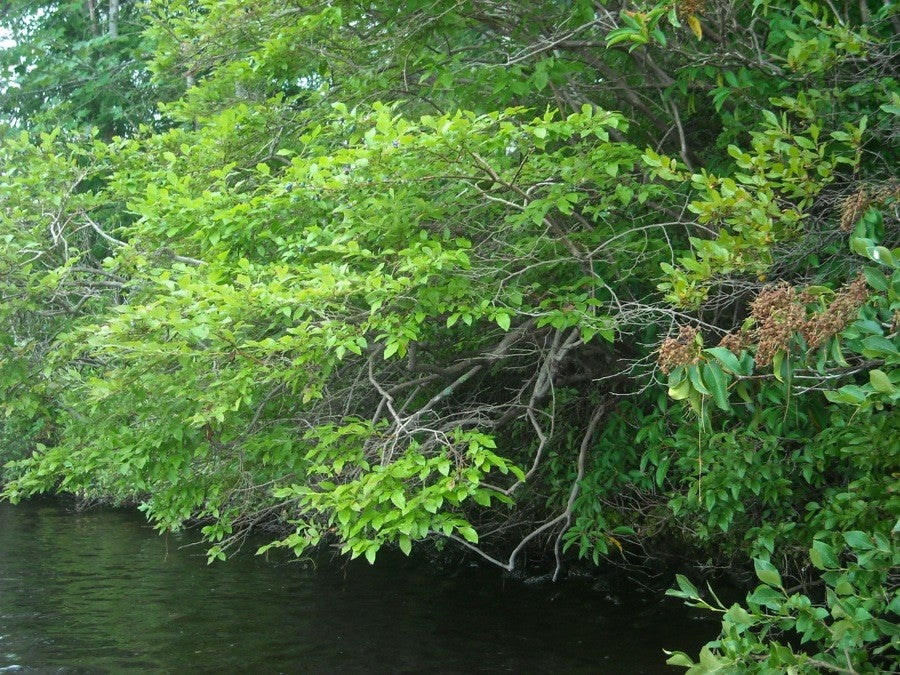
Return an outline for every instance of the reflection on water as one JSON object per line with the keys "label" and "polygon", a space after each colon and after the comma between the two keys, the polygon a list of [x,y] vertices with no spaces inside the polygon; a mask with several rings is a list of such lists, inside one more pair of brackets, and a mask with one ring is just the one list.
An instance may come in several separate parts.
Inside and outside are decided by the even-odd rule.
{"label": "reflection on water", "polygon": [[51,501],[16,505],[0,504],[0,671],[35,670],[46,672],[344,672],[374,673],[563,672],[605,673],[674,672],[664,666],[663,647],[694,650],[717,632],[713,626],[690,619],[681,606],[635,592],[614,604],[586,581],[532,586],[506,580],[496,569],[475,567],[443,569],[397,556],[380,556],[377,566],[325,559],[315,566],[270,562],[247,551],[208,567],[201,547],[186,547],[191,535],[160,537],[138,515],[127,511],[101,510],[76,514]]}

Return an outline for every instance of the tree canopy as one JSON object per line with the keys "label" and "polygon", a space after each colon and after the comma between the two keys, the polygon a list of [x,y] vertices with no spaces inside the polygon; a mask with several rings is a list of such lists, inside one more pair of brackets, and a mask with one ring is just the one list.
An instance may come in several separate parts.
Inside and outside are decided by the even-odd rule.
{"label": "tree canopy", "polygon": [[680,0],[676,2],[433,0],[384,2],[90,1],[3,4],[0,23],[16,36],[0,53],[7,80],[0,105],[0,374],[5,496],[13,500],[54,489],[92,500],[137,503],[161,530],[201,522],[213,561],[251,529],[270,528],[273,545],[301,554],[320,543],[374,561],[381,546],[459,545],[508,570],[518,566],[526,549],[551,553],[557,578],[571,559],[638,560],[677,553],[712,565],[750,565],[760,583],[743,605],[719,606],[681,576],[673,594],[723,615],[722,635],[694,660],[679,651],[669,661],[700,673],[730,667],[861,672],[896,664],[900,422],[893,409],[900,395],[900,252],[897,248],[898,18],[894,3]]}

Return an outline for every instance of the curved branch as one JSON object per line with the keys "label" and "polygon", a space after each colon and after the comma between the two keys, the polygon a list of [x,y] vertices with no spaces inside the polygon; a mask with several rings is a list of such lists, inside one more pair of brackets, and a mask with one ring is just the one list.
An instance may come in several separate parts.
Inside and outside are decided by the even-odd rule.
{"label": "curved branch", "polygon": [[595,410],[591,418],[582,440],[580,448],[577,466],[577,475],[571,489],[565,511],[560,518],[565,518],[565,525],[560,531],[554,548],[556,560],[556,566],[553,576],[553,581],[557,581],[562,568],[561,545],[563,536],[571,526],[574,504],[580,490],[580,484],[585,472],[585,458],[595,431],[606,409],[607,403],[603,401]]}

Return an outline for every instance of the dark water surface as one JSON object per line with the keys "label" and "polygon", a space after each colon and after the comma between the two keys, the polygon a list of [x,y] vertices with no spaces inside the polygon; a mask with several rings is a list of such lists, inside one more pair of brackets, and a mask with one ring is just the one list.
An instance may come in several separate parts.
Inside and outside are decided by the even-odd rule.
{"label": "dark water surface", "polygon": [[465,673],[630,673],[683,672],[664,666],[663,647],[694,651],[717,632],[715,627],[693,618],[677,604],[639,591],[611,594],[588,581],[532,585],[506,579],[495,569],[475,566],[440,567],[387,554],[373,566],[323,558],[315,566],[274,562],[252,554],[253,546],[222,563],[207,566],[202,547],[186,547],[193,535],[161,537],[138,514],[114,509],[75,513],[55,502],[34,502],[13,506],[0,502],[0,673],[17,671],[79,673],[110,672]]}

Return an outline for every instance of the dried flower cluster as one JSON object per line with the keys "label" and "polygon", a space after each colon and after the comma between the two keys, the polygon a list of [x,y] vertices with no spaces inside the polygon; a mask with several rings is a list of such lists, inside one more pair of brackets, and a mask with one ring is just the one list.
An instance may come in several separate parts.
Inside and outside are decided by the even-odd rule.
{"label": "dried flower cluster", "polygon": [[845,198],[841,205],[840,229],[848,233],[870,205],[884,202],[891,198],[896,199],[900,198],[900,184],[894,183],[882,187],[870,193],[864,186],[858,187],[856,191]]}
{"label": "dried flower cluster", "polygon": [[810,317],[805,323],[802,333],[810,349],[814,349],[824,343],[856,318],[857,312],[867,299],[870,293],[863,274],[861,272],[853,281],[845,285],[836,293],[834,298],[825,310]]}
{"label": "dried flower cluster", "polygon": [[[830,303],[824,310],[808,314],[807,306],[818,301],[817,296],[806,289],[800,292],[786,283],[765,287],[751,304],[750,311],[756,327],[753,331],[744,329],[726,334],[718,344],[737,355],[752,344],[756,344],[756,365],[763,366],[771,364],[778,350],[787,350],[794,335],[801,334],[811,350],[821,346],[855,319],[859,309],[871,295],[864,276],[861,272],[856,278],[839,289]],[[662,371],[667,374],[675,367],[697,363],[699,359],[696,328],[681,327],[678,337],[665,339],[659,350],[658,362]],[[900,311],[894,319],[900,323]]]}
{"label": "dried flower cluster", "polygon": [[658,352],[658,363],[663,373],[668,374],[677,367],[699,363],[699,345],[696,339],[698,335],[697,329],[689,326],[679,326],[679,335],[675,338],[666,338],[661,345]]}
{"label": "dried flower cluster", "polygon": [[747,347],[751,344],[752,340],[750,333],[744,330],[738,332],[726,334],[721,340],[718,346],[723,347],[729,350],[737,356]]}
{"label": "dried flower cluster", "polygon": [[764,288],[751,304],[751,315],[755,320],[757,327],[756,332],[757,344],[756,363],[761,366],[769,365],[779,350],[786,349],[793,335],[804,327],[806,322],[806,310],[795,289],[785,283]]}
{"label": "dried flower cluster", "polygon": [[681,0],[675,5],[680,16],[687,16],[701,14],[706,11],[706,0]]}
{"label": "dried flower cluster", "polygon": [[842,203],[841,208],[840,229],[845,232],[849,232],[868,206],[870,202],[865,188],[861,187],[845,198]]}

